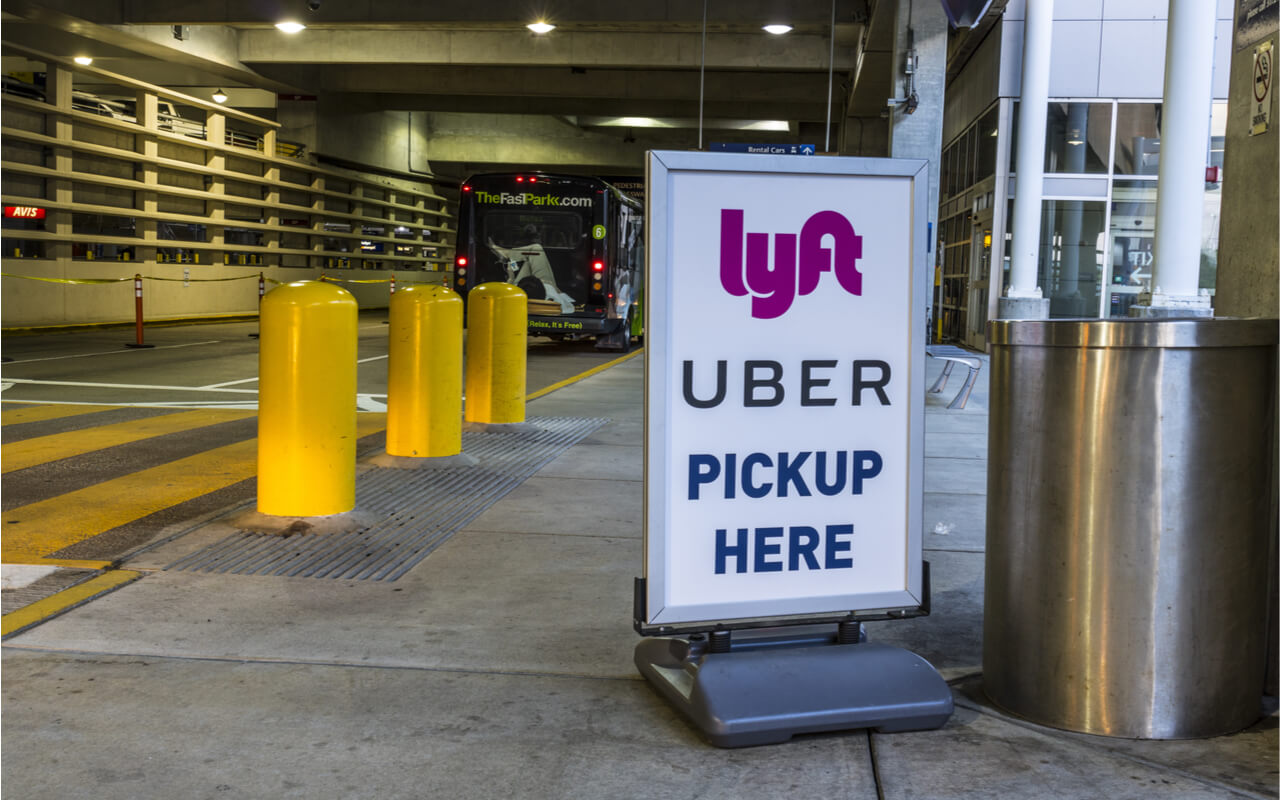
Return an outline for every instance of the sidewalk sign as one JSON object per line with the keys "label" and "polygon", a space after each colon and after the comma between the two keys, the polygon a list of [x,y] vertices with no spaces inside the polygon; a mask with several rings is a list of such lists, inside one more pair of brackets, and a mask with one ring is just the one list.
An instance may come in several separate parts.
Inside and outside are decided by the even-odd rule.
{"label": "sidewalk sign", "polygon": [[[644,675],[722,747],[782,741],[798,732],[863,727],[899,730],[938,727],[951,715],[951,692],[924,659],[899,648],[860,643],[860,621],[918,616],[928,611],[927,574],[922,558],[923,441],[927,164],[922,160],[773,156],[653,150],[647,159],[649,304],[646,333],[645,575],[637,581],[636,628],[643,635],[688,634],[687,639],[650,638],[638,645],[635,660]],[[769,674],[768,701],[749,686]],[[670,679],[673,672],[696,672],[694,684]],[[827,625],[817,633],[778,626]]]}

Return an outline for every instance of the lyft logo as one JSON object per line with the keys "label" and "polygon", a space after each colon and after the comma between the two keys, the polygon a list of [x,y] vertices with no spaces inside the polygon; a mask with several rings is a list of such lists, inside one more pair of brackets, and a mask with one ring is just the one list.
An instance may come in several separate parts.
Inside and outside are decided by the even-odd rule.
{"label": "lyft logo", "polygon": [[[834,272],[839,285],[851,295],[862,296],[862,276],[855,265],[862,254],[862,237],[856,234],[850,221],[838,212],[828,210],[815,213],[804,223],[799,234],[785,233],[774,234],[773,261],[771,269],[769,254],[769,233],[745,233],[745,258],[744,262],[744,212],[740,209],[722,209],[721,215],[720,279],[725,291],[734,296],[752,295],[751,316],[758,319],[775,319],[787,313],[797,295],[808,295],[815,291],[824,272]],[[831,248],[824,247],[824,238],[830,236]]]}

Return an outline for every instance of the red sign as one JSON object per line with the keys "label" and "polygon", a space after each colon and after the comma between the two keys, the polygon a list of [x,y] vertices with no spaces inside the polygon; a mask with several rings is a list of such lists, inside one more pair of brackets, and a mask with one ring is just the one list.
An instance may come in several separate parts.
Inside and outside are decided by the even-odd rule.
{"label": "red sign", "polygon": [[44,219],[47,211],[43,208],[27,206],[4,206],[4,217],[9,218],[40,219]]}

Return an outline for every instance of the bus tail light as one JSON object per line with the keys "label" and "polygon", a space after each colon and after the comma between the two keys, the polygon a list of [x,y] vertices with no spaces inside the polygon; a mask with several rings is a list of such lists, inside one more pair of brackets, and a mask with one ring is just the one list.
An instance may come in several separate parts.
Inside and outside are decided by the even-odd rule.
{"label": "bus tail light", "polygon": [[468,260],[466,256],[460,256],[456,258],[456,265],[459,267],[466,267],[468,264]]}
{"label": "bus tail light", "polygon": [[605,268],[604,262],[599,260],[592,263],[592,269],[598,273],[603,272]]}
{"label": "bus tail light", "polygon": [[472,187],[471,187],[467,184],[462,184],[461,189],[464,192],[468,192],[472,191]]}

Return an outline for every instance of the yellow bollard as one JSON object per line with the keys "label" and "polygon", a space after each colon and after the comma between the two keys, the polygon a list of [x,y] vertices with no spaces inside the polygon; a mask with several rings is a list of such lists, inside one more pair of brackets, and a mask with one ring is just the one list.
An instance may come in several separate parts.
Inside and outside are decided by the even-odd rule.
{"label": "yellow bollard", "polygon": [[470,292],[467,303],[468,317],[465,420],[469,422],[488,423],[522,423],[525,418],[527,327],[527,294],[512,284],[493,282],[479,285]]}
{"label": "yellow bollard", "polygon": [[325,516],[354,510],[355,496],[357,302],[349,292],[335,285],[314,281],[299,281],[283,285],[268,293],[261,302],[260,323],[257,511],[276,516]]}
{"label": "yellow bollard", "polygon": [[389,455],[412,457],[440,457],[458,455],[461,451],[462,396],[462,354],[463,302],[458,294],[445,287],[409,285],[391,296],[390,309],[386,450]]}

